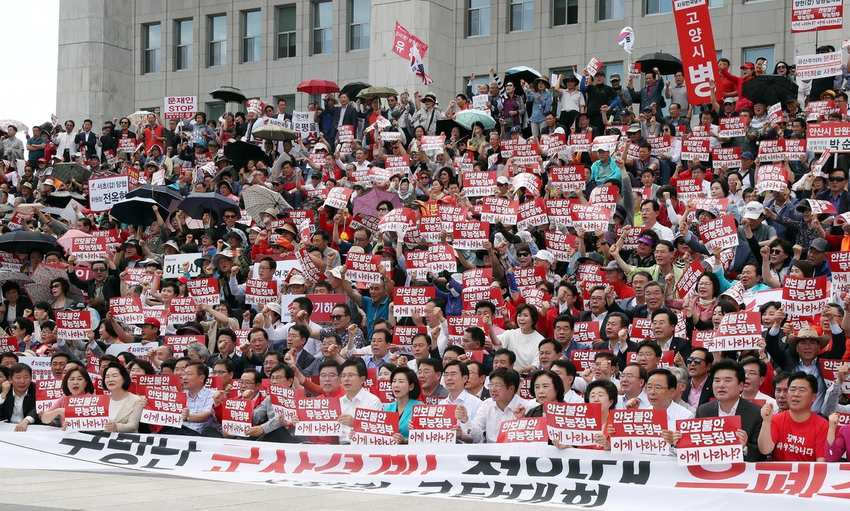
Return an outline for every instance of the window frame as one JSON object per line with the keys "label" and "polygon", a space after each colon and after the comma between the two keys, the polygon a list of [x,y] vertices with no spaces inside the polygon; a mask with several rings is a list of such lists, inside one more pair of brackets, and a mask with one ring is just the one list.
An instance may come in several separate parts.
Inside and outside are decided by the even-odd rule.
{"label": "window frame", "polygon": [[[262,41],[263,25],[262,10],[258,8],[256,9],[249,9],[240,11],[240,63],[247,64],[260,62],[262,58]],[[248,34],[249,23],[248,16],[256,14],[259,18],[257,22],[258,26],[258,33],[253,35]],[[253,59],[249,57],[249,53],[256,51],[256,55],[250,55]]]}
{"label": "window frame", "polygon": [[[361,20],[360,22],[355,21],[355,3],[359,0],[347,0],[348,22],[348,38],[347,36],[348,51],[353,51],[368,50],[370,47],[371,21],[371,0],[361,0],[368,2],[367,16],[365,22]],[[365,42],[365,45],[355,47],[355,28],[360,29],[360,35],[359,42]],[[366,27],[364,38],[363,27]]]}
{"label": "window frame", "polygon": [[[492,0],[487,0],[481,3],[486,3],[486,6],[473,6],[473,0],[466,0],[466,6],[464,23],[465,25],[465,38],[482,37],[486,37],[491,35],[490,27],[491,25],[491,18]],[[471,19],[473,12],[477,15],[477,24],[478,32],[472,34],[472,26]]]}
{"label": "window frame", "polygon": [[[613,21],[620,20],[624,19],[625,15],[625,0],[596,0],[596,22]],[[614,4],[617,3],[620,5],[621,16],[617,17],[611,17],[611,12],[608,13],[609,17],[601,18],[602,6],[605,2],[611,3],[611,10],[612,12],[616,10]]]}
{"label": "window frame", "polygon": [[[319,14],[319,9],[322,4],[329,4],[331,9],[331,18],[333,17],[333,4],[332,0],[311,0],[311,25],[310,29],[311,45],[311,55],[328,55],[333,53],[333,19],[330,20],[329,26],[318,26]],[[321,39],[316,37],[318,33],[325,34],[326,32],[330,33],[328,48],[324,48],[322,44],[322,51],[317,51],[317,41]]]}
{"label": "window frame", "polygon": [[[193,54],[194,22],[193,18],[174,19],[174,71],[182,71],[191,69],[193,62]],[[181,44],[183,33],[182,25],[189,22],[189,42],[185,44]],[[181,50],[186,49],[185,63],[181,55]]]}
{"label": "window frame", "polygon": [[[275,59],[291,58],[296,57],[298,52],[297,47],[297,4],[293,3],[275,6]],[[292,9],[292,19],[293,23],[292,30],[281,31],[281,22],[283,11],[288,9]],[[282,50],[281,39],[286,36],[287,42],[292,44],[286,44],[287,51],[284,56]],[[294,49],[290,55],[289,48]]]}
{"label": "window frame", "polygon": [[[557,27],[575,25],[579,23],[579,13],[578,0],[552,0],[551,8],[552,16],[552,20],[551,27]],[[556,17],[556,3],[560,1],[564,2],[564,18],[563,23],[558,23]],[[571,7],[574,7],[575,11],[575,20],[571,22],[570,17]]]}
{"label": "window frame", "polygon": [[[508,33],[523,32],[534,31],[534,0],[508,0]],[[521,15],[520,20],[521,27],[515,27],[514,6],[521,6],[520,11]],[[526,15],[529,7],[530,7],[530,15],[527,20]]]}
{"label": "window frame", "polygon": [[[220,13],[207,15],[207,67],[217,67],[227,65],[227,40],[228,36],[227,23],[227,13]],[[214,27],[216,19],[223,18],[224,22],[224,35],[223,39],[214,39],[215,33]],[[213,59],[216,52],[213,48],[220,48],[221,63],[214,63]]]}
{"label": "window frame", "polygon": [[[142,59],[141,74],[154,74],[161,72],[161,56],[160,56],[162,45],[162,27],[161,22],[157,21],[142,24]],[[150,32],[155,26],[159,33],[157,47],[150,46],[151,36]]]}

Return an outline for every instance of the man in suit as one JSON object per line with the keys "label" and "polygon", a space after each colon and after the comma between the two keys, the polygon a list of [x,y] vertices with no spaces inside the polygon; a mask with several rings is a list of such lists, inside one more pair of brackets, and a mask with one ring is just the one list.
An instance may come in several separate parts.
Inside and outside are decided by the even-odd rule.
{"label": "man in suit", "polygon": [[85,150],[83,156],[87,159],[92,159],[97,158],[96,148],[98,140],[97,135],[91,131],[93,122],[89,119],[85,119],[83,122],[82,129],[75,137],[74,142],[75,146]]}
{"label": "man in suit", "polygon": [[16,425],[15,431],[25,431],[29,425],[37,422],[38,415],[34,413],[36,405],[35,392],[35,385],[32,379],[32,370],[28,365],[17,363],[10,368],[10,380],[4,382],[0,388],[0,421],[6,421]]}
{"label": "man in suit", "polygon": [[331,139],[336,145],[336,138],[339,127],[344,126],[356,126],[359,114],[355,105],[351,103],[346,93],[339,93],[339,106],[333,109],[332,123],[330,131]]}
{"label": "man in suit", "polygon": [[758,438],[762,423],[762,419],[759,408],[755,405],[741,397],[745,380],[744,368],[732,359],[723,359],[713,365],[710,378],[714,396],[716,400],[702,405],[697,409],[696,418],[719,417],[734,415],[740,416],[742,429],[737,431],[738,438],[745,447],[744,460],[749,462],[760,461],[764,459],[758,448]]}
{"label": "man in suit", "polygon": [[465,386],[466,390],[483,401],[489,398],[490,396],[489,390],[485,387],[485,381],[488,375],[488,374],[485,370],[483,363],[476,361],[470,360],[466,362],[469,376]]}
{"label": "man in suit", "polygon": [[67,273],[70,283],[86,292],[89,298],[89,305],[94,308],[100,313],[101,317],[105,317],[109,304],[111,298],[121,296],[119,272],[115,268],[110,269],[107,261],[95,261],[91,263],[91,270],[93,278],[85,281],[78,278],[74,268],[77,260],[72,255],[69,259],[69,268]]}
{"label": "man in suit", "polygon": [[300,324],[295,324],[290,327],[287,334],[287,345],[289,349],[287,354],[287,358],[291,358],[294,364],[300,371],[304,372],[314,361],[314,357],[307,351],[304,348],[310,336],[310,332],[306,325]]}
{"label": "man in suit", "polygon": [[686,360],[690,356],[691,350],[691,345],[688,340],[674,336],[676,325],[678,321],[677,315],[669,309],[665,308],[661,308],[652,313],[652,327],[654,336],[657,343],[663,352],[670,351],[680,354],[682,358]]}
{"label": "man in suit", "polygon": [[683,393],[682,398],[694,409],[698,408],[709,401],[712,396],[712,382],[709,375],[714,359],[713,354],[703,348],[694,348],[686,361],[689,379],[686,387]]}

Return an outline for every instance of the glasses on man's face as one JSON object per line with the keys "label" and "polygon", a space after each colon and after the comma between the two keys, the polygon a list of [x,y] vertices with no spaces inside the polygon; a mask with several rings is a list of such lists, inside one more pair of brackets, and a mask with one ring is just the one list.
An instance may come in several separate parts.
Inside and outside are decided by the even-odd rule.
{"label": "glasses on man's face", "polygon": [[827,179],[831,182],[842,182],[846,179],[842,176],[831,176]]}
{"label": "glasses on man's face", "polygon": [[236,218],[236,215],[232,214],[226,214],[225,213],[224,218],[229,218],[233,219]]}
{"label": "glasses on man's face", "polygon": [[701,358],[691,357],[687,359],[686,360],[687,364],[689,365],[693,364],[698,365],[704,362],[704,359]]}
{"label": "glasses on man's face", "polygon": [[125,121],[121,121],[120,124],[123,125],[129,125],[129,122]]}
{"label": "glasses on man's face", "polygon": [[60,289],[61,287],[61,285],[59,284],[53,284],[55,285],[50,285],[51,289]]}
{"label": "glasses on man's face", "polygon": [[331,315],[331,317],[334,320],[339,320],[345,317],[344,315],[338,314]]}
{"label": "glasses on man's face", "polygon": [[213,375],[220,376],[227,374],[227,371],[225,370],[213,370],[212,373]]}
{"label": "glasses on man's face", "polygon": [[385,207],[382,207],[377,209],[378,212],[388,212],[389,210],[389,209]]}
{"label": "glasses on man's face", "polygon": [[522,253],[518,253],[518,257],[529,257],[530,255],[530,253],[528,252],[520,252]]}
{"label": "glasses on man's face", "polygon": [[780,249],[771,249],[770,252],[770,254],[774,255],[778,255],[784,252]]}

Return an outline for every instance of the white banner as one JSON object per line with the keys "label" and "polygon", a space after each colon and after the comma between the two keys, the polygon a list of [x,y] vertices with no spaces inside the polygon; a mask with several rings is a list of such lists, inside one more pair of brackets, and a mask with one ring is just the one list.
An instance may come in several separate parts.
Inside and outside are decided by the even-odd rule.
{"label": "white banner", "polygon": [[164,119],[169,119],[179,120],[192,118],[197,109],[197,96],[166,96],[164,99],[164,107],[162,113]]}
{"label": "white banner", "polygon": [[127,175],[92,179],[89,180],[89,194],[90,208],[92,211],[99,212],[109,210],[116,203],[124,199],[129,190],[129,179]]}
{"label": "white banner", "polygon": [[183,275],[186,271],[190,277],[197,277],[201,273],[201,268],[195,264],[196,260],[202,257],[202,253],[187,253],[189,254],[179,253],[181,254],[165,255],[163,263],[163,278],[177,278]]}
{"label": "white banner", "polygon": [[848,474],[840,463],[753,463],[711,466],[679,466],[673,457],[617,454],[574,448],[563,450],[543,444],[522,444],[431,445],[426,451],[419,446],[375,446],[276,444],[240,440],[134,434],[66,433],[54,428],[33,426],[25,433],[8,432],[11,426],[1,425],[6,432],[0,433],[0,467],[12,469],[42,469],[125,473],[130,470],[211,480],[401,495],[430,496],[493,502],[624,511],[633,511],[637,502],[663,503],[665,509],[716,511],[718,502],[735,502],[737,507],[777,511],[807,509],[846,511]]}
{"label": "white banner", "polygon": [[796,75],[798,79],[807,80],[833,76],[841,74],[842,62],[842,53],[837,51],[835,52],[806,55],[798,55],[796,58]]}

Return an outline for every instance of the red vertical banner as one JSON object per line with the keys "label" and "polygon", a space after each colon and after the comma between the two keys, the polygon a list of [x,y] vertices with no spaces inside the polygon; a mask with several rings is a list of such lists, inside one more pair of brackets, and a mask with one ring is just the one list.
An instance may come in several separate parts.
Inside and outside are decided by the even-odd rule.
{"label": "red vertical banner", "polygon": [[717,75],[715,46],[709,9],[708,0],[674,0],[673,5],[674,16],[682,64],[688,91],[688,103],[697,105],[711,103],[710,83]]}

